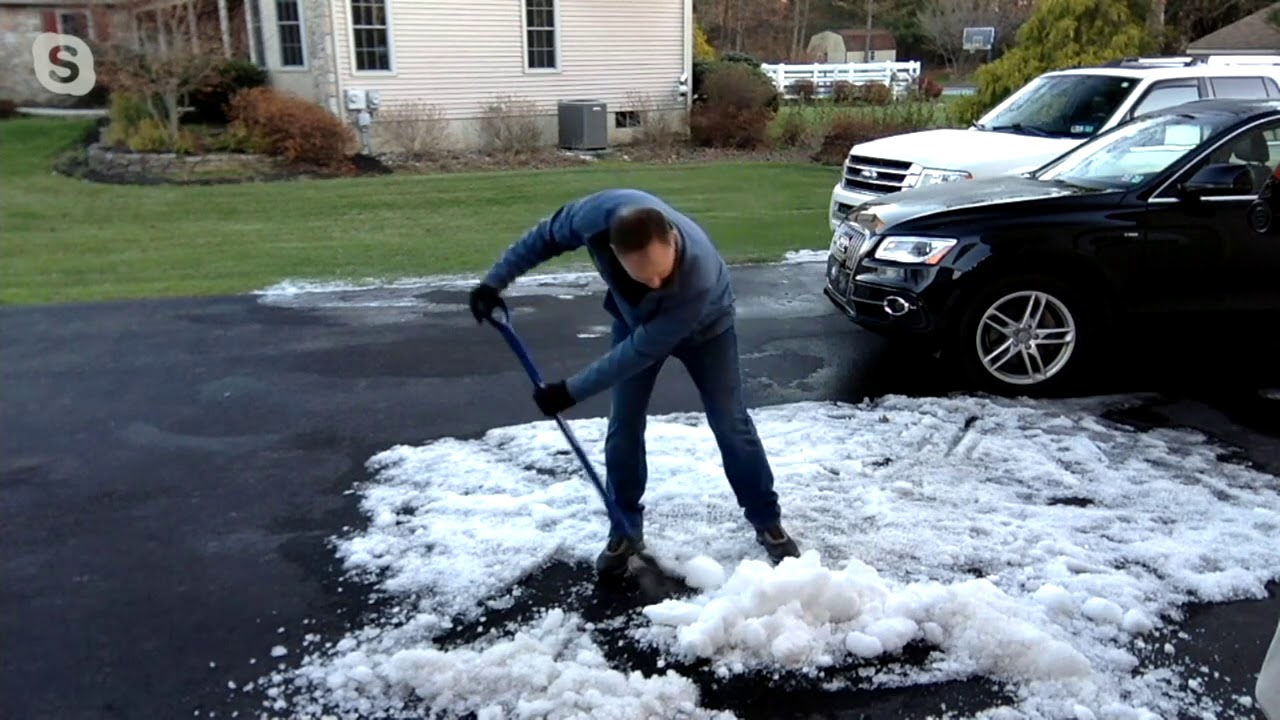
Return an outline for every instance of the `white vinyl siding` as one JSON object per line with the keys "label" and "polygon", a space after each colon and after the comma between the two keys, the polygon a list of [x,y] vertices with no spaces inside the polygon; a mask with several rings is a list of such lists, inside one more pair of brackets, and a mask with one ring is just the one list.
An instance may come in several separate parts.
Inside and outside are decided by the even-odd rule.
{"label": "white vinyl siding", "polygon": [[[610,112],[631,109],[630,93],[644,94],[658,107],[682,109],[685,101],[676,94],[677,85],[686,68],[686,0],[654,0],[650,3],[619,0],[440,0],[429,3],[400,0],[333,0],[336,62],[342,88],[379,89],[383,107],[427,103],[440,107],[449,119],[473,119],[481,116],[482,108],[504,94],[535,103],[540,113],[555,113],[558,100],[587,99],[606,101]],[[353,45],[352,7],[385,1],[389,55],[383,72],[359,73]],[[554,70],[529,69],[528,4],[552,8],[556,53]]]}

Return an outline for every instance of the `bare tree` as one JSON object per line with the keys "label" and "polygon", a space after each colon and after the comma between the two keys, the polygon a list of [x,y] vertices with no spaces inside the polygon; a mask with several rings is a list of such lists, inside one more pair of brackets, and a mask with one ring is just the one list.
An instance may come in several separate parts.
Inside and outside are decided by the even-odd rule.
{"label": "bare tree", "polygon": [[168,131],[171,140],[178,139],[180,115],[193,94],[220,82],[226,59],[219,30],[200,25],[195,2],[185,2],[148,10],[142,33],[135,36],[121,35],[100,46],[96,53],[105,83],[114,91],[134,95],[144,101],[153,118]]}
{"label": "bare tree", "polygon": [[808,29],[811,0],[790,0],[792,12],[792,36],[790,56],[792,60],[801,58],[807,49],[809,33]]}
{"label": "bare tree", "polygon": [[963,55],[963,30],[968,27],[991,27],[995,29],[997,46],[1011,43],[1018,29],[1030,15],[1034,3],[1017,0],[931,0],[918,16],[920,29],[929,40],[931,45],[950,67],[957,67]]}

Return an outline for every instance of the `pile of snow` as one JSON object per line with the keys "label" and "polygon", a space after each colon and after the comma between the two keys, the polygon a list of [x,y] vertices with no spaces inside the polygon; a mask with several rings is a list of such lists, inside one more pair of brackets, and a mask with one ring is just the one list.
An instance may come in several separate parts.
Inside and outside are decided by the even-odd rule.
{"label": "pile of snow", "polygon": [[272,674],[267,707],[290,716],[319,717],[333,706],[355,717],[422,717],[421,706],[450,710],[458,716],[474,712],[479,720],[511,717],[624,719],[638,717],[704,718],[710,720],[734,716],[700,710],[695,684],[672,671],[656,678],[611,669],[599,647],[592,641],[580,617],[553,608],[508,639],[489,641],[471,647],[443,650],[413,642],[414,633],[440,628],[437,616],[420,616],[399,632],[381,636],[347,638],[337,644],[328,663],[303,666],[294,679],[324,690],[322,696],[289,703],[279,688],[283,673]]}
{"label": "pile of snow", "polygon": [[[521,627],[498,628],[469,646],[441,649],[434,641],[456,621],[483,623],[489,609],[514,602],[510,588],[551,558],[590,562],[602,545],[606,514],[554,424],[547,422],[497,429],[476,440],[441,439],[419,447],[394,447],[369,460],[375,479],[359,489],[370,526],[335,543],[346,568],[393,597],[400,611],[268,678],[267,708],[290,716],[331,711],[369,718],[429,708],[486,717],[648,717],[650,707],[671,708],[666,717],[699,717],[697,688],[677,674],[681,661],[707,659],[721,676],[754,671],[807,674],[856,666],[858,682],[895,686],[982,675],[1011,685],[1017,702],[990,717],[1133,719],[1176,716],[1183,707],[1222,718],[1230,715],[1172,655],[1154,654],[1163,666],[1136,672],[1139,654],[1152,655],[1152,633],[1180,603],[1265,597],[1265,583],[1280,576],[1280,503],[1272,477],[1219,460],[1216,449],[1192,432],[1165,430],[1140,433],[1098,419],[1101,402],[1039,403],[963,398],[892,398],[857,406],[806,402],[753,412],[773,466],[787,526],[806,550],[802,557],[767,566],[722,474],[717,446],[700,413],[650,418],[646,537],[653,554],[701,592],[695,597],[652,605],[628,631],[635,642],[647,643],[668,657],[667,672],[660,676],[620,675],[606,665],[588,627],[558,608]],[[573,421],[575,432],[602,469],[604,419]],[[933,651],[922,667],[894,663],[909,644]]]}

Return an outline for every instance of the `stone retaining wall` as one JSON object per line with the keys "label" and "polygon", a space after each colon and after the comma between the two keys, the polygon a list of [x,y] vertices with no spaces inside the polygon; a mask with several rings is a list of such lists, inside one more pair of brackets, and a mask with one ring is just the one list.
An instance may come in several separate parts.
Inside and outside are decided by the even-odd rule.
{"label": "stone retaining wall", "polygon": [[96,143],[88,148],[88,166],[92,173],[112,179],[127,182],[203,182],[225,180],[247,180],[282,175],[282,169],[276,159],[261,155],[233,153],[215,153],[199,155],[182,155],[171,153],[139,153],[112,150]]}

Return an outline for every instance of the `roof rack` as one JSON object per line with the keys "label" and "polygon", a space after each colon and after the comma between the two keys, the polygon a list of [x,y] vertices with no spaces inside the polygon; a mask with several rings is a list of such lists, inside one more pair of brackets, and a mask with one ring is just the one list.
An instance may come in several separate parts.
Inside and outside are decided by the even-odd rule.
{"label": "roof rack", "polygon": [[1202,56],[1141,57],[1133,56],[1116,59],[1105,63],[1103,67],[1141,67],[1145,66],[1156,67],[1183,67],[1204,64],[1206,59]]}

